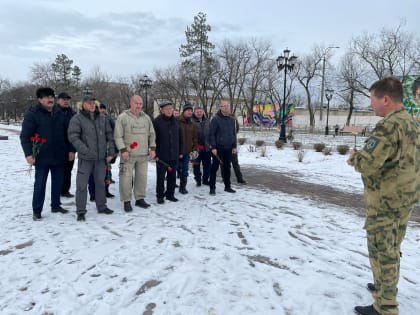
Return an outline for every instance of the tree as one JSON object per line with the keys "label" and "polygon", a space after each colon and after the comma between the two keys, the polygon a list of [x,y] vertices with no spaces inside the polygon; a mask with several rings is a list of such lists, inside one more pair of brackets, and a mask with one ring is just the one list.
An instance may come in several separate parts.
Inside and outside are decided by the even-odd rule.
{"label": "tree", "polygon": [[53,62],[51,66],[54,73],[54,75],[60,89],[65,90],[69,90],[69,88],[72,82],[71,80],[71,76],[73,69],[73,60],[69,59],[65,54],[61,54],[56,56],[55,62]]}
{"label": "tree", "polygon": [[206,97],[208,89],[213,89],[214,88],[208,85],[213,72],[213,68],[216,64],[216,63],[212,56],[212,52],[215,47],[208,39],[208,34],[211,30],[211,26],[206,23],[206,14],[199,12],[194,18],[194,23],[185,31],[186,39],[186,44],[182,44],[180,48],[180,56],[184,58],[183,63],[184,70],[191,85],[191,86],[195,91],[204,108],[207,109],[207,101]]}

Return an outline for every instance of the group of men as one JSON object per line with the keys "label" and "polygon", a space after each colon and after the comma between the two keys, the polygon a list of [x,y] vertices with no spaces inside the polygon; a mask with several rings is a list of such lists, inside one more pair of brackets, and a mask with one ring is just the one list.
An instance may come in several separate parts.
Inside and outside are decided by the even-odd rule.
{"label": "group of men", "polygon": [[[51,174],[51,212],[68,213],[61,205],[60,197],[75,197],[70,192],[72,170],[76,152],[78,157],[75,198],[77,221],[85,221],[88,185],[91,197],[91,201],[95,201],[98,213],[109,214],[114,212],[107,207],[106,198],[113,196],[108,189],[110,180],[106,180],[110,162],[120,155],[119,176],[119,186],[120,198],[123,203],[124,211],[129,212],[133,211],[131,200],[134,194],[136,207],[147,208],[151,206],[145,200],[149,160],[156,160],[156,195],[158,204],[164,203],[165,199],[174,202],[179,200],[175,197],[176,177],[177,171],[180,178],[179,192],[183,194],[189,193],[186,188],[190,160],[193,164],[194,176],[197,186],[208,185],[212,196],[216,193],[216,175],[219,165],[223,165],[223,179],[226,192],[234,193],[230,180],[230,167],[232,160],[232,155],[237,153],[235,119],[231,117],[229,102],[221,100],[220,108],[213,119],[207,119],[202,108],[186,104],[182,107],[182,115],[174,116],[174,103],[167,101],[160,103],[160,115],[153,120],[143,111],[143,99],[138,95],[131,96],[129,108],[121,113],[115,122],[106,114],[105,106],[98,103],[95,97],[88,95],[83,98],[78,113],[71,108],[70,103],[71,96],[64,92],[58,94],[57,106],[54,102],[54,91],[50,88],[39,88],[36,92],[38,104],[30,108],[25,114],[21,134],[21,144],[28,163],[35,166],[35,178],[33,198],[33,220],[40,220],[45,196],[46,183],[49,171]],[[38,134],[46,140],[37,154],[33,152],[35,144],[32,140],[34,134]],[[239,170],[238,183],[245,183]]]}
{"label": "group of men", "polygon": [[[48,88],[39,88],[37,92],[38,104],[27,112],[22,126],[21,141],[27,162],[35,167],[35,180],[32,206],[34,219],[40,219],[44,201],[47,176],[51,171],[51,212],[68,212],[60,206],[60,193],[68,194],[68,184],[62,185],[65,174],[74,160],[74,153],[78,152],[78,169],[76,183],[76,203],[78,220],[84,220],[86,211],[86,188],[89,176],[94,173],[96,189],[96,205],[99,213],[111,213],[106,204],[104,180],[105,164],[114,157],[117,151],[120,155],[120,195],[126,211],[132,211],[130,201],[133,188],[137,206],[144,207],[150,206],[144,201],[146,184],[148,159],[156,159],[156,195],[158,204],[163,204],[165,199],[174,202],[178,201],[174,194],[176,183],[176,171],[180,164],[180,192],[185,194],[189,159],[193,155],[194,177],[198,186],[209,184],[211,196],[216,193],[216,175],[219,165],[223,165],[223,179],[226,192],[234,193],[230,180],[230,168],[232,157],[237,153],[235,120],[230,116],[230,105],[226,100],[221,101],[219,110],[209,122],[197,107],[194,114],[191,104],[186,104],[179,119],[174,116],[174,105],[170,100],[160,103],[160,115],[152,121],[142,110],[142,100],[140,96],[133,96],[130,101],[130,109],[123,112],[117,119],[114,134],[108,120],[97,109],[95,99],[89,96],[83,99],[81,111],[75,115],[54,105],[54,91]],[[374,282],[368,284],[368,289],[373,293],[374,303],[368,306],[355,306],[355,312],[362,315],[398,315],[397,290],[400,268],[401,246],[412,211],[420,196],[420,143],[419,127],[415,119],[405,111],[402,103],[403,91],[401,82],[392,76],[373,83],[370,89],[371,104],[375,114],[382,117],[361,150],[354,149],[347,162],[361,173],[364,185],[364,194],[367,211],[365,226],[367,237],[368,251]],[[34,157],[34,134],[40,134],[46,141],[39,152]],[[200,168],[200,162],[204,166],[202,174]]]}

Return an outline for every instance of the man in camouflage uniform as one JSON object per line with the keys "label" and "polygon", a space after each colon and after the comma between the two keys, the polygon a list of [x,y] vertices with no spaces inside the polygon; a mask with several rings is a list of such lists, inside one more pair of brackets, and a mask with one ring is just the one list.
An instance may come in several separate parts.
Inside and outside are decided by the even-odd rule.
{"label": "man in camouflage uniform", "polygon": [[376,115],[385,118],[378,122],[370,137],[366,140],[364,148],[359,151],[354,149],[347,162],[350,165],[354,166],[355,170],[361,173],[364,186],[364,196],[367,209],[365,228],[367,232],[368,253],[374,280],[373,294],[374,298],[374,304],[369,306],[355,306],[356,313],[363,315],[398,315],[398,304],[396,298],[400,267],[400,248],[413,207],[419,199],[420,189],[419,173],[420,153],[419,129],[413,118],[404,110],[402,102],[403,96],[403,89],[400,81],[392,76],[378,81],[371,86],[370,91],[371,105]]}

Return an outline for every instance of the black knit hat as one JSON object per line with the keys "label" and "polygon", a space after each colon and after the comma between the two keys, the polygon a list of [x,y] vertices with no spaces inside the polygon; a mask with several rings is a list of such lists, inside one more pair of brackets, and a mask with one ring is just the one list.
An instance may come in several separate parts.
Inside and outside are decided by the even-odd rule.
{"label": "black knit hat", "polygon": [[187,103],[183,105],[183,112],[189,109],[193,110],[193,106],[191,104]]}

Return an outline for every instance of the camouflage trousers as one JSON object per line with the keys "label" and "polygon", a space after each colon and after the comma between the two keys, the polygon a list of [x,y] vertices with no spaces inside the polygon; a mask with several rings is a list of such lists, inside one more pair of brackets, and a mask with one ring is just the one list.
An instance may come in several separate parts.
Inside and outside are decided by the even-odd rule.
{"label": "camouflage trousers", "polygon": [[374,307],[383,315],[396,315],[399,313],[397,299],[397,285],[399,280],[400,270],[400,248],[405,235],[408,221],[411,215],[412,207],[405,207],[398,209],[398,215],[384,216],[380,216],[381,210],[368,207],[368,213],[377,213],[376,220],[367,220],[370,222],[365,227],[367,231],[367,238],[369,258],[375,286],[374,297]]}

